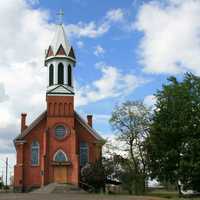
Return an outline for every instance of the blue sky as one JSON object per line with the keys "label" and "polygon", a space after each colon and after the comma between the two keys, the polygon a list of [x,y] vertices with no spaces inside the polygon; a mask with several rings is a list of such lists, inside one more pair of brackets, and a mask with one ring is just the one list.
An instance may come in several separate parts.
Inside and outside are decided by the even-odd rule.
{"label": "blue sky", "polygon": [[85,117],[88,113],[94,115],[94,127],[105,137],[113,137],[112,131],[108,122],[112,110],[115,105],[127,100],[144,100],[145,104],[149,106],[154,104],[155,100],[153,94],[165,84],[167,76],[174,75],[181,79],[187,70],[199,76],[200,72],[200,1],[196,0],[117,0],[102,1],[92,0],[58,0],[54,1],[44,0],[6,0],[0,4],[0,121],[0,168],[5,164],[1,161],[8,155],[13,166],[15,162],[15,152],[12,140],[20,131],[20,112],[28,112],[27,123],[30,124],[46,107],[45,97],[47,82],[47,70],[44,66],[44,52],[48,47],[53,37],[58,20],[56,15],[61,8],[65,13],[63,23],[68,37],[75,50],[77,58],[77,64],[75,68],[76,102],[76,109]]}
{"label": "blue sky", "polygon": [[[77,59],[77,64],[75,70],[75,78],[80,85],[87,85],[101,77],[101,73],[96,66],[97,63],[103,63],[110,66],[115,66],[123,74],[132,73],[143,78],[146,82],[127,95],[121,95],[116,98],[107,98],[78,107],[77,110],[84,114],[89,113],[93,113],[98,116],[94,124],[95,128],[107,137],[112,133],[108,120],[114,105],[126,100],[143,100],[146,96],[151,95],[158,89],[159,89],[166,77],[165,75],[157,75],[147,74],[142,71],[142,67],[139,63],[138,47],[141,39],[143,37],[143,33],[135,30],[128,30],[128,26],[135,21],[141,5],[142,5],[141,1],[134,1],[130,0],[126,1],[102,1],[100,4],[93,0],[85,1],[75,0],[65,1],[61,0],[48,2],[50,1],[40,0],[42,1],[32,6],[37,9],[48,9],[50,13],[50,22],[57,23],[58,18],[56,15],[60,8],[62,8],[65,14],[63,20],[63,24],[76,24],[79,22],[88,23],[92,21],[100,25],[109,11],[120,9],[123,13],[123,22],[114,22],[108,32],[98,37],[92,38],[84,37],[82,38],[70,37],[70,41],[75,48]],[[104,52],[95,55],[94,52],[97,45],[104,49]],[[80,43],[85,46],[81,48],[76,43]]]}

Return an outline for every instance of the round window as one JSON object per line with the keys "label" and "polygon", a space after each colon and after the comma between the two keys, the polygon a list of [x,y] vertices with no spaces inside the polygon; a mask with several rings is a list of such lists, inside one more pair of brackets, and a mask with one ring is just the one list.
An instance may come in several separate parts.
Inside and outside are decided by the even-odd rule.
{"label": "round window", "polygon": [[55,134],[56,138],[61,139],[63,139],[64,138],[66,134],[66,130],[64,126],[60,125],[56,127],[55,130]]}

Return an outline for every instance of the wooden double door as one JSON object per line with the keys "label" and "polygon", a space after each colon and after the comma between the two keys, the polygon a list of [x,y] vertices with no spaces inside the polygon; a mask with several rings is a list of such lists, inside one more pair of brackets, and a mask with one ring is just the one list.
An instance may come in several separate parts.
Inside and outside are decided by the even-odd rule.
{"label": "wooden double door", "polygon": [[55,166],[54,169],[54,182],[59,183],[67,183],[67,167],[65,166]]}

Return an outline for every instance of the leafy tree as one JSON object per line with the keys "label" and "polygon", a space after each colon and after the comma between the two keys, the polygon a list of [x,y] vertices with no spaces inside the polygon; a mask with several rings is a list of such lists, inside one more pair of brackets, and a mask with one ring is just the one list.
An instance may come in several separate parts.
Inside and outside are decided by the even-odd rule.
{"label": "leafy tree", "polygon": [[101,189],[105,190],[106,176],[104,167],[102,163],[102,160],[99,160],[94,163],[89,163],[84,166],[81,170],[81,182],[90,187],[87,188],[95,192],[99,192]]}
{"label": "leafy tree", "polygon": [[147,177],[146,149],[146,138],[148,134],[149,127],[150,121],[150,115],[149,108],[145,107],[143,103],[138,101],[128,101],[115,107],[112,114],[110,121],[111,125],[113,129],[117,135],[118,140],[124,143],[125,150],[128,154],[127,158],[120,159],[122,170],[120,176],[122,183],[127,184],[127,188],[134,190],[135,194],[143,193],[145,192],[145,188]]}
{"label": "leafy tree", "polygon": [[3,182],[0,182],[0,189],[3,189],[4,187],[4,186]]}
{"label": "leafy tree", "polygon": [[[150,135],[147,140],[148,158],[149,167],[151,171],[151,178],[157,178],[162,182],[168,182],[172,184],[177,184],[181,181],[185,188],[191,188],[200,191],[200,78],[189,73],[188,72],[180,83],[174,76],[168,79],[169,83],[163,86],[162,90],[158,91],[155,95],[157,99],[156,106],[154,113],[153,122],[150,128]],[[180,187],[177,187],[180,195],[181,195]]]}

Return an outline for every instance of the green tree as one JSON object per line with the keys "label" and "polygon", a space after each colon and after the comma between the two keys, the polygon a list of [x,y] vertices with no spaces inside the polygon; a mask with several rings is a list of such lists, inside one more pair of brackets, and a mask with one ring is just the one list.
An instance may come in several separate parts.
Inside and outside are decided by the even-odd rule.
{"label": "green tree", "polygon": [[200,191],[200,78],[189,73],[188,72],[180,83],[175,77],[168,78],[169,84],[163,85],[162,90],[156,92],[156,96],[157,100],[153,118],[153,122],[150,128],[150,134],[147,140],[149,168],[151,171],[151,178],[157,178],[162,182],[168,182],[172,184],[176,184],[180,195],[181,195],[180,187],[178,187],[179,180],[187,188],[191,188]]}
{"label": "green tree", "polygon": [[[121,159],[121,163],[122,169],[121,173],[119,177],[121,178],[121,182],[125,184],[129,187],[132,185],[131,188],[134,192],[136,194],[144,193],[146,184],[147,176],[146,150],[146,138],[148,134],[150,121],[150,111],[142,102],[138,101],[128,101],[115,107],[112,114],[110,121],[111,125],[113,129],[117,135],[118,140],[124,143],[125,151],[129,152],[126,158]],[[129,192],[130,194],[130,189]]]}
{"label": "green tree", "polygon": [[[84,166],[81,170],[81,182],[85,184],[85,186],[90,186],[86,188],[93,192],[100,192],[101,190],[105,190],[106,176],[105,170],[103,164],[102,165],[102,160],[99,160],[94,163],[89,163]],[[84,185],[83,186],[84,188]]]}

